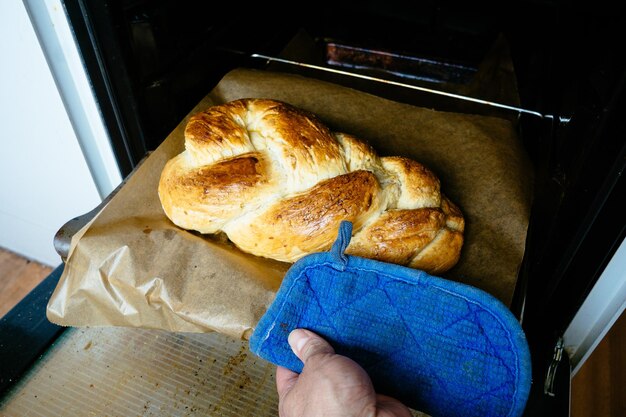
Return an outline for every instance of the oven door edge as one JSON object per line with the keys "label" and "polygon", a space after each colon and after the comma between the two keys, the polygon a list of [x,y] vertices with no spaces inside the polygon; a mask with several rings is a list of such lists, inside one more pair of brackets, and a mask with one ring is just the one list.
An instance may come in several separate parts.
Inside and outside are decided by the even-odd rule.
{"label": "oven door edge", "polygon": [[47,319],[46,312],[48,301],[56,287],[64,268],[64,263],[55,269],[33,290],[2,318],[0,320],[0,373],[0,400],[11,387],[47,349],[65,329],[65,328],[52,323]]}

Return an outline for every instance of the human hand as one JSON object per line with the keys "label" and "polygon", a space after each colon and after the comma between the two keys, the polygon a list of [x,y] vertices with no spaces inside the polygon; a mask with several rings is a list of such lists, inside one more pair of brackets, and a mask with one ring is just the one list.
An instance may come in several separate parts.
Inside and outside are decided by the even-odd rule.
{"label": "human hand", "polygon": [[336,354],[331,345],[318,335],[308,330],[296,329],[290,333],[288,341],[294,353],[305,364],[302,373],[298,374],[279,366],[276,373],[276,382],[279,399],[279,417],[310,417],[321,416],[330,417],[334,416],[349,417],[411,417],[411,412],[402,403],[390,397],[378,394],[374,390],[371,380],[363,368],[349,358]]}

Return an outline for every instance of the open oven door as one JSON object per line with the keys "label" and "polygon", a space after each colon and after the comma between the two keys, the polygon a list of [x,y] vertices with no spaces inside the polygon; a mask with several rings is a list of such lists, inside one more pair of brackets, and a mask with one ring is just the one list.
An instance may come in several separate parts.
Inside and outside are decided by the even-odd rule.
{"label": "open oven door", "polygon": [[[511,307],[527,334],[533,360],[533,384],[525,416],[569,416],[571,375],[624,305],[623,244],[626,232],[624,169],[626,165],[626,127],[621,116],[626,113],[626,67],[619,43],[626,25],[608,11],[598,13],[567,9],[552,2],[525,4],[515,11],[528,18],[539,16],[532,35],[516,25],[487,32],[479,30],[497,22],[510,22],[510,11],[480,7],[471,15],[455,10],[451,4],[435,6],[425,1],[420,13],[402,15],[395,6],[352,4],[342,7],[321,2],[313,16],[331,14],[340,22],[356,12],[364,25],[372,19],[382,22],[411,21],[423,38],[441,41],[449,29],[450,41],[477,40],[492,47],[494,38],[482,39],[487,34],[506,33],[518,77],[520,101],[499,109],[518,120],[522,137],[534,164],[537,178],[526,252]],[[180,14],[169,2],[90,2],[82,0],[66,0],[60,3],[68,20],[106,130],[119,170],[125,178],[227,70],[240,66],[263,69],[270,65],[293,65],[295,55],[306,65],[307,53],[288,48],[302,31],[334,30],[331,24],[315,26],[311,17],[300,28],[295,20],[265,37],[242,32],[237,37],[223,36],[232,20],[206,20],[204,25],[181,29]],[[155,380],[160,395],[147,399],[146,411],[174,397],[182,408],[197,406],[192,397],[179,394],[184,384],[196,384],[188,378],[195,372],[208,376],[218,368],[193,368],[189,360],[200,354],[216,360],[226,381],[237,388],[257,384],[260,395],[272,396],[273,381],[266,376],[272,371],[242,356],[241,346],[217,337],[208,341],[191,337],[138,332],[137,339],[121,333],[83,333],[54,326],[45,317],[45,307],[62,271],[62,265],[0,322],[0,390],[4,392],[0,407],[34,407],[37,401],[25,393],[42,390],[42,372],[58,369],[66,350],[74,348],[76,354],[88,352],[95,343],[112,343],[111,351],[118,357],[105,356],[93,371],[110,372],[106,360],[132,363],[131,352],[121,350],[120,339],[139,348],[154,342],[172,361],[174,345],[185,354],[185,368],[171,370],[171,387]],[[148,368],[120,368],[112,377],[140,382]],[[94,374],[84,374],[87,390],[73,388],[80,398],[89,400],[89,391],[97,388]],[[74,220],[61,231],[68,237],[89,220],[90,216]],[[174,66],[170,58],[176,57],[177,46],[194,58]],[[36,1],[25,1],[32,17],[47,13]],[[249,380],[232,371],[236,362],[245,364]],[[104,195],[112,195],[115,181],[101,180]],[[454,76],[462,77],[473,70],[470,64],[458,67]],[[211,404],[227,415],[227,404],[214,397]],[[354,33],[369,33],[355,23]],[[319,70],[309,66],[303,70],[309,75]],[[233,393],[220,388],[224,398]],[[72,400],[64,393],[60,401]],[[427,29],[438,36],[429,38]],[[589,321],[589,311],[597,312]],[[164,37],[172,42],[160,44]]]}

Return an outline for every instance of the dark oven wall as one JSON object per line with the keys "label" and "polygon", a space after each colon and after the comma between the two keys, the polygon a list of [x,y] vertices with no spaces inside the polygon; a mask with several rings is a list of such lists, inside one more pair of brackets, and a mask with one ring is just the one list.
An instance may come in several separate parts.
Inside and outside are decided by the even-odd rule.
{"label": "dark oven wall", "polygon": [[[520,92],[526,106],[535,110],[546,106],[545,87],[553,82],[547,74],[552,64],[558,8],[553,3],[527,2],[501,4],[429,1],[399,2],[320,1],[308,4],[300,9],[278,3],[271,7],[264,3],[214,6],[213,2],[125,0],[102,2],[83,0],[64,0],[65,4],[103,109],[123,173],[127,174],[148,150],[154,149],[192,107],[228,71],[237,66],[263,66],[264,61],[249,59],[250,53],[278,56],[297,35],[304,32],[314,40],[332,39],[351,46],[386,51],[421,58],[415,79],[430,87],[441,88],[454,74],[457,84],[463,84],[473,75],[499,36],[503,35],[511,46]],[[298,51],[297,58],[325,64],[324,53],[313,46],[310,51]],[[427,67],[424,62],[436,62]],[[410,100],[398,94],[400,100]]]}
{"label": "dark oven wall", "polygon": [[[501,115],[515,122],[535,169],[535,194],[525,260],[519,277],[513,311],[522,318],[539,372],[547,367],[553,346],[624,236],[624,204],[619,197],[624,194],[624,97],[625,66],[622,41],[626,25],[622,14],[599,2],[584,8],[562,1],[466,2],[440,1],[322,1],[298,4],[291,3],[221,4],[217,9],[213,2],[125,0],[108,1],[64,0],[65,5],[95,91],[123,174],[128,174],[149,150],[153,150],[225,73],[238,66],[265,68],[268,62],[250,57],[251,53],[287,57],[330,67],[328,44],[346,60],[364,58],[353,52],[362,49],[397,53],[392,72],[369,54],[364,61],[341,61],[342,68],[356,72],[452,92],[470,92],[483,98],[538,112],[545,117],[509,112]],[[513,88],[489,82],[486,90],[471,90],[471,78],[480,71],[495,45],[501,45],[514,70],[505,78]],[[427,105],[432,96],[406,94],[406,89],[372,87],[341,78],[348,85],[417,105]],[[450,102],[437,102],[437,109],[466,111]],[[309,71],[305,75],[325,77],[321,72]],[[296,70],[284,65],[280,70]]]}

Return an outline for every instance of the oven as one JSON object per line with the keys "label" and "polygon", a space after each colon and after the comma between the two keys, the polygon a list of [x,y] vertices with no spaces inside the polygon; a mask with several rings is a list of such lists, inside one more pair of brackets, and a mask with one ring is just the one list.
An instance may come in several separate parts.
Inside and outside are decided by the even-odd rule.
{"label": "oven", "polygon": [[[510,306],[526,332],[533,362],[533,381],[526,416],[568,416],[571,365],[562,337],[625,238],[624,205],[625,127],[624,123],[626,64],[620,45],[624,29],[623,17],[606,5],[583,6],[553,1],[486,2],[425,1],[409,2],[318,2],[298,4],[215,5],[209,2],[124,0],[109,1],[65,0],[63,4],[122,176],[127,179],[202,98],[231,70],[241,68],[295,74],[340,85],[401,103],[443,111],[490,116],[509,120],[533,166],[532,204],[524,254]],[[257,415],[273,415],[271,368],[246,356],[244,344],[216,335],[206,339],[198,335],[140,332],[129,334],[120,329],[65,330],[45,320],[45,306],[62,272],[62,265],[2,320],[3,386],[6,395],[19,384],[25,395],[46,386],[46,377],[53,381],[60,366],[71,368],[74,353],[84,375],[82,386],[61,386],[58,402],[116,400],[98,391],[100,383],[121,386],[131,394],[120,395],[119,401],[132,403],[133,394],[143,399],[143,415],[157,415],[163,408],[177,415],[236,415],[257,406]],[[128,347],[149,355],[160,355],[172,377],[161,382],[148,364],[128,356]],[[55,243],[60,254],[66,254],[71,238],[97,211],[71,221],[60,231]],[[42,404],[31,398],[26,406],[61,413],[54,403]],[[107,367],[116,365],[119,372],[113,375]],[[95,350],[95,360],[84,357]]]}

